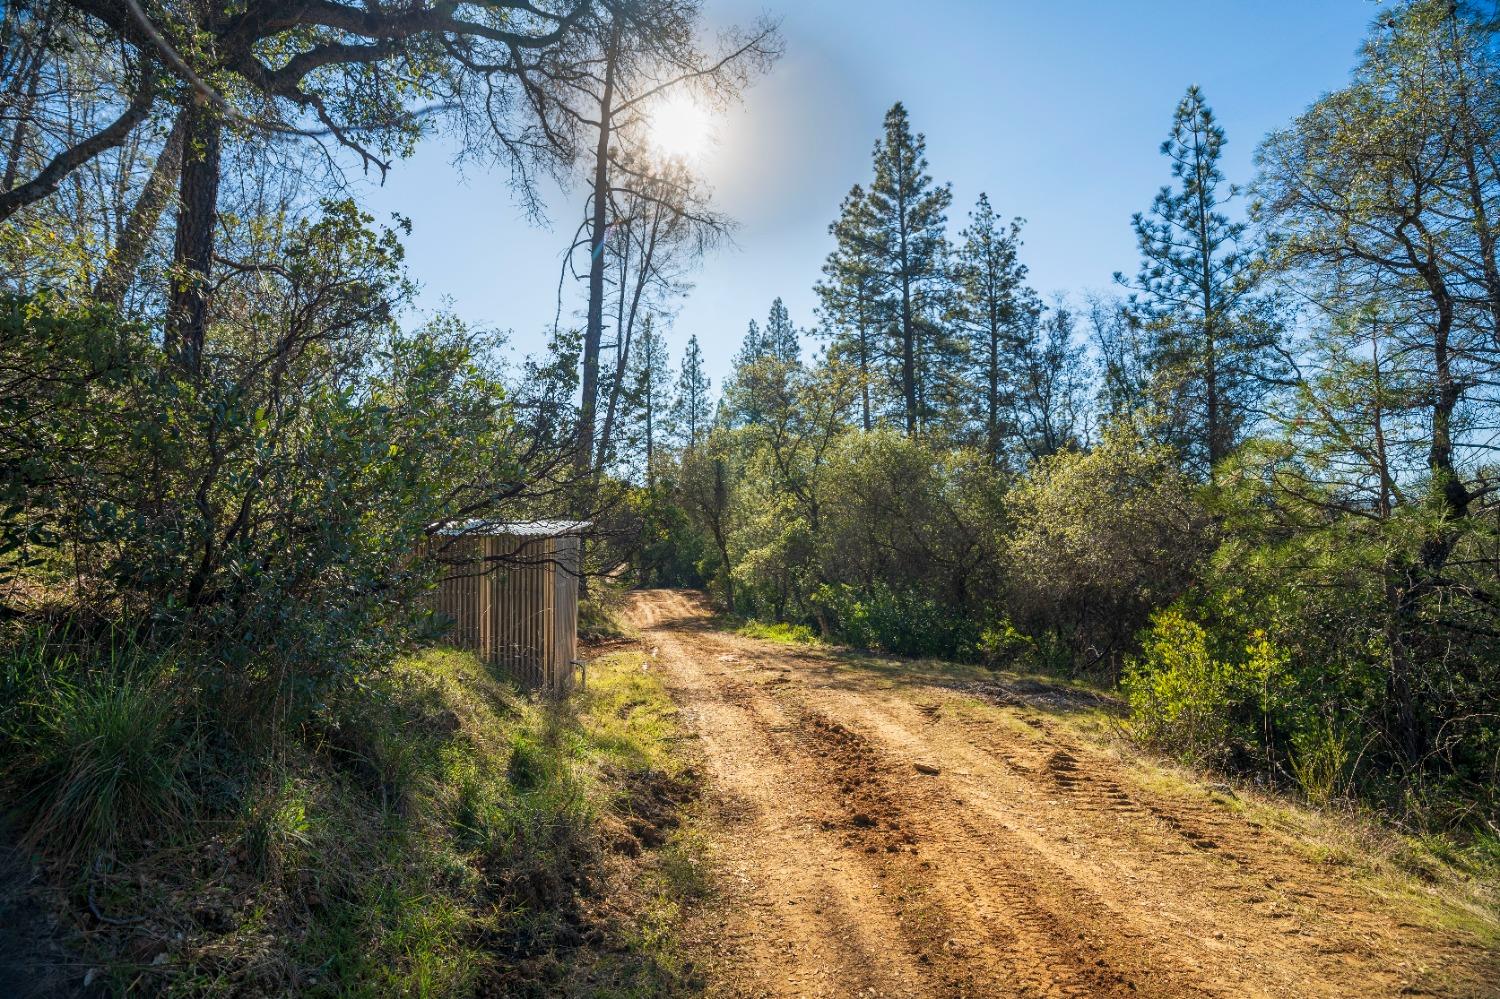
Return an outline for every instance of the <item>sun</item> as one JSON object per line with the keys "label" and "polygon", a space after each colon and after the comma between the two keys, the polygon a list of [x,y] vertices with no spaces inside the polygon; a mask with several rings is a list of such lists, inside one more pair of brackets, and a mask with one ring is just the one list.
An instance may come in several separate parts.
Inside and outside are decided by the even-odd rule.
{"label": "sun", "polygon": [[713,116],[689,95],[680,93],[667,97],[656,103],[649,116],[651,143],[665,156],[690,160],[700,158],[707,150],[712,138],[714,126]]}

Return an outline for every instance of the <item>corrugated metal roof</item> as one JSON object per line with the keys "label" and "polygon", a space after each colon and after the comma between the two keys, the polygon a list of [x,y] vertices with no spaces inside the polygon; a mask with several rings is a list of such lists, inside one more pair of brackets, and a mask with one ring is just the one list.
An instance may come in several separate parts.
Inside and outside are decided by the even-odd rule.
{"label": "corrugated metal roof", "polygon": [[494,535],[547,538],[584,534],[592,525],[587,521],[561,520],[543,520],[511,522],[474,519],[446,525],[438,530],[438,534],[450,536],[465,535],[487,536]]}

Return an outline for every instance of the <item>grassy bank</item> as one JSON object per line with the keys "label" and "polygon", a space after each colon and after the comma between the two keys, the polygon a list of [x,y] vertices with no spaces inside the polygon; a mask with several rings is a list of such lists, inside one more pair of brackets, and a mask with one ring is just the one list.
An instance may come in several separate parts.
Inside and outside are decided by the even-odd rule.
{"label": "grassy bank", "polygon": [[678,828],[679,814],[694,796],[693,776],[673,756],[674,712],[660,686],[634,653],[622,652],[594,663],[588,690],[563,705],[523,696],[466,653],[434,649],[404,658],[341,694],[314,720],[252,761],[215,759],[215,740],[196,725],[178,673],[87,670],[32,683],[26,719],[11,718],[4,778],[21,806],[11,825],[45,876],[44,906],[59,914],[60,933],[92,985],[110,992],[339,996],[660,995],[682,988],[691,974],[671,952],[672,929],[682,892],[698,891],[697,863]]}

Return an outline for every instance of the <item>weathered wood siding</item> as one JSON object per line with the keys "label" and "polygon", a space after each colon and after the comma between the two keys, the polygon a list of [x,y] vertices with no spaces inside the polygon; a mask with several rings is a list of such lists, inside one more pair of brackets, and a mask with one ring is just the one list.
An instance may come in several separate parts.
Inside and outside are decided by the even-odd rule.
{"label": "weathered wood siding", "polygon": [[458,647],[472,650],[487,661],[500,666],[525,686],[561,692],[571,688],[577,649],[577,567],[579,540],[576,536],[545,538],[488,535],[446,540],[442,547],[443,575],[431,599],[434,612],[453,622],[447,639]]}
{"label": "weathered wood siding", "polygon": [[571,687],[574,675],[572,664],[577,658],[578,579],[580,540],[577,536],[564,536],[554,539],[554,553],[556,568],[552,590],[555,610],[551,641],[553,645],[552,659],[558,666],[566,687]]}

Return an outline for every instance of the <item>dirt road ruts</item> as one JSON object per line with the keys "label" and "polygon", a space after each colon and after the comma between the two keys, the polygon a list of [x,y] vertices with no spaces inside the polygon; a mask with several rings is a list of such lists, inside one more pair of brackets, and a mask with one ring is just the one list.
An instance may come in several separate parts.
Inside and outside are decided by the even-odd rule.
{"label": "dirt road ruts", "polygon": [[629,612],[700,748],[710,806],[706,827],[724,880],[723,912],[699,941],[713,996],[1225,997],[1500,996],[1500,959],[1460,933],[1444,934],[1405,921],[1370,894],[1209,797],[1147,787],[1101,749],[1071,734],[1046,711],[1024,705],[978,712],[964,695],[932,682],[852,667],[837,655],[743,638],[715,630],[701,597],[676,590],[633,593]]}

